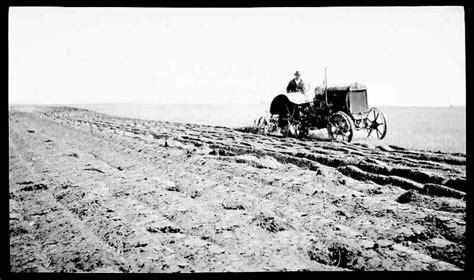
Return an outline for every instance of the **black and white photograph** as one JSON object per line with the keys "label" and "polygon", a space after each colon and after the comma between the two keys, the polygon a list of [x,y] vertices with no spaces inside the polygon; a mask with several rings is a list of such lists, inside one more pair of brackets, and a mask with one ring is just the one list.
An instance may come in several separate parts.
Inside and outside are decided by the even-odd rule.
{"label": "black and white photograph", "polygon": [[382,271],[466,271],[466,55],[464,6],[254,7],[99,7],[9,6],[8,15],[9,274],[33,273],[152,273]]}

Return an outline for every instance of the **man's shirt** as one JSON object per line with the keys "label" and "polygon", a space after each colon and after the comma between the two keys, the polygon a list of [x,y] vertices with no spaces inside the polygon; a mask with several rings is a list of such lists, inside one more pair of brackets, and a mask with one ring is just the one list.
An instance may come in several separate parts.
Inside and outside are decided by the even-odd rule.
{"label": "man's shirt", "polygon": [[286,90],[287,90],[287,93],[294,92],[303,92],[303,83],[302,79],[296,80],[296,77],[289,82],[289,83]]}

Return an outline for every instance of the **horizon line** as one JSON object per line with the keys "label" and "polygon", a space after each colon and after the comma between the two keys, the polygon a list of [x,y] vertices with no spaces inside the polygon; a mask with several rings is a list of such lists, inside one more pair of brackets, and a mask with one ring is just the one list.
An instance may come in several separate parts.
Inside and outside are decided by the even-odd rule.
{"label": "horizon line", "polygon": [[[9,106],[23,105],[30,106],[63,106],[86,105],[123,105],[127,104],[140,105],[260,105],[268,103],[266,102],[240,102],[218,103],[195,103],[163,102],[150,102],[145,101],[141,102],[99,102],[89,103],[85,102],[81,103],[57,103],[59,104],[51,103],[21,103],[17,102],[13,103],[9,103]],[[415,104],[411,105],[391,104],[378,104],[374,106],[393,107],[466,107],[466,105],[464,104],[434,105],[423,105]],[[374,107],[373,105],[368,107]]]}

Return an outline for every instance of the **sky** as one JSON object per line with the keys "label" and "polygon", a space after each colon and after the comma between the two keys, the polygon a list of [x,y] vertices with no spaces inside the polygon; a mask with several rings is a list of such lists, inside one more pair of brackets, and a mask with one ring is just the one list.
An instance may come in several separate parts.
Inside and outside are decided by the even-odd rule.
{"label": "sky", "polygon": [[357,82],[367,85],[369,105],[434,106],[465,105],[466,92],[464,7],[358,7],[280,8],[97,8],[27,7],[9,7],[9,103],[51,104],[100,103],[268,103],[278,94],[283,93],[296,70],[302,72],[302,79],[311,85],[311,91],[323,82],[325,66],[329,86]]}

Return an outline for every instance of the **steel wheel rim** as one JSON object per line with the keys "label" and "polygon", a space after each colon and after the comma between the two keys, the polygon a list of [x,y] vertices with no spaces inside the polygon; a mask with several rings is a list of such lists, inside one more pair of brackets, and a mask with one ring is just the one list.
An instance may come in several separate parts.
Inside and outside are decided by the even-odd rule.
{"label": "steel wheel rim", "polygon": [[290,110],[288,106],[288,104],[286,104],[287,114],[288,112],[287,124],[288,130],[291,135],[291,136],[298,137],[300,133],[300,129],[297,122],[294,117],[297,107],[296,105],[293,105],[292,112],[290,112]]}
{"label": "steel wheel rim", "polygon": [[387,125],[385,116],[384,115],[380,110],[376,108],[372,108],[369,112],[366,118],[367,122],[367,130],[368,132],[367,137],[375,136],[379,140],[384,138],[386,134],[387,129]]}
{"label": "steel wheel rim", "polygon": [[345,116],[336,113],[336,115],[328,122],[330,123],[329,128],[329,132],[328,130],[330,137],[334,140],[339,140],[338,137],[340,137],[342,141],[347,142],[345,141],[349,142],[352,139],[353,133],[351,129],[350,121]]}

